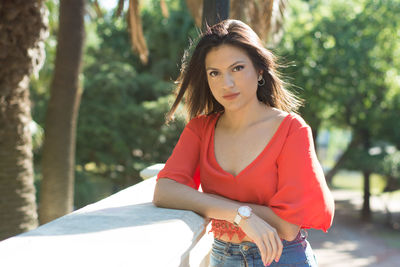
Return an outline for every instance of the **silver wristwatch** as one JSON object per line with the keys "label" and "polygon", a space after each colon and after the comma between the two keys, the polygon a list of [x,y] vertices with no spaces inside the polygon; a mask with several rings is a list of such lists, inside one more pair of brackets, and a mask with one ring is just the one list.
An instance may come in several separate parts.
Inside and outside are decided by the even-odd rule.
{"label": "silver wristwatch", "polygon": [[237,213],[233,221],[234,225],[238,226],[241,220],[244,219],[248,219],[251,215],[252,209],[250,207],[246,206],[242,206],[238,208]]}

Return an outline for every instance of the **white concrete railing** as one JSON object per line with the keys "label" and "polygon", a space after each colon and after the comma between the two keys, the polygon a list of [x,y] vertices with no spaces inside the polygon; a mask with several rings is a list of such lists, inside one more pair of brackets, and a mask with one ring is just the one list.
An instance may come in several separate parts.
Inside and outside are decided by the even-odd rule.
{"label": "white concrete railing", "polygon": [[155,183],[155,176],[163,165],[149,167],[140,174],[145,177],[152,177],[138,184],[121,191],[109,197],[39,227],[35,229],[0,242],[0,265],[5,267],[38,266],[44,267],[51,266],[108,266],[119,267],[132,266],[136,267],[173,266],[208,266],[208,254],[211,246],[212,238],[210,234],[206,234],[206,222],[202,217],[190,211],[176,210],[157,208],[152,204],[152,200]]}

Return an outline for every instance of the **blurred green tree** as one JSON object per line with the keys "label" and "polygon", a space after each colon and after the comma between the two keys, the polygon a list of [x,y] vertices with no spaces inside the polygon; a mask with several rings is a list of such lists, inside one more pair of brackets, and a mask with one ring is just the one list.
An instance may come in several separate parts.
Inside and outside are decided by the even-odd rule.
{"label": "blurred green tree", "polygon": [[[381,141],[394,142],[399,139],[399,135],[385,133],[390,125],[399,125],[399,121],[394,119],[398,105],[393,102],[400,93],[398,81],[400,59],[399,55],[400,47],[397,15],[400,11],[400,3],[394,0],[366,1],[313,1],[292,3],[292,13],[288,16],[292,20],[285,36],[284,47],[286,56],[297,63],[287,71],[295,77],[294,83],[302,87],[301,95],[308,102],[301,112],[316,132],[325,120],[331,125],[352,130],[352,141],[333,170],[344,167],[355,169],[362,171],[364,178],[364,204],[362,214],[365,219],[370,219],[369,197],[370,193],[369,177],[371,173],[380,171],[378,166],[370,162],[383,162],[380,160],[376,161],[369,151]],[[332,179],[334,172],[327,175],[328,180]]]}
{"label": "blurred green tree", "polygon": [[147,64],[143,64],[138,56],[132,53],[129,35],[126,30],[127,24],[126,19],[105,16],[96,20],[96,33],[99,40],[98,45],[89,47],[85,58],[86,66],[84,70],[85,82],[78,125],[77,154],[77,164],[83,166],[82,170],[93,174],[112,178],[115,191],[141,181],[139,171],[151,164],[158,162],[165,162],[177,141],[184,124],[184,119],[180,118],[169,126],[165,125],[164,115],[168,110],[174,85],[173,81],[178,77],[180,60],[186,47],[189,43],[189,36],[196,36],[196,30],[189,14],[180,6],[171,6],[168,19],[160,16],[161,10],[159,6],[155,4],[142,10],[143,24],[147,39],[151,41],[148,46],[150,52]]}
{"label": "blurred green tree", "polygon": [[[84,57],[84,90],[78,124],[76,160],[77,168],[75,207],[79,207],[104,197],[106,192],[111,193],[141,180],[138,174],[140,170],[152,163],[166,161],[183,128],[183,116],[168,127],[164,125],[164,116],[169,106],[169,98],[164,96],[171,94],[174,86],[173,82],[179,74],[180,59],[192,36],[198,36],[193,21],[182,0],[169,1],[170,14],[168,18],[161,16],[161,8],[157,1],[151,1],[143,7],[142,12],[146,36],[149,40],[150,55],[148,64],[144,65],[138,56],[132,52],[126,20],[103,10],[103,17],[89,16],[86,22],[87,39]],[[31,85],[33,108],[33,117],[37,124],[35,153],[37,188],[41,187],[42,134],[44,126],[44,115],[50,95],[49,89],[53,70],[51,59],[55,59],[56,37],[58,30],[58,4],[54,1],[47,1],[50,12],[51,35],[46,44],[46,52],[49,59],[45,64],[39,76]],[[91,189],[97,185],[101,187],[100,192]],[[104,189],[108,184],[113,184],[112,190]],[[90,16],[93,11],[89,5],[88,10]],[[112,118],[111,123],[107,118]]]}

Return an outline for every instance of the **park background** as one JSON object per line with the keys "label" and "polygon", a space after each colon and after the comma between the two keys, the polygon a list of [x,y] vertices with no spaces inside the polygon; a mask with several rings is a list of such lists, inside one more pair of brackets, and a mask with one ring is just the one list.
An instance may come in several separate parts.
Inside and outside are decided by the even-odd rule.
{"label": "park background", "polygon": [[[61,21],[59,1],[15,1],[13,13],[3,2],[0,6],[1,59],[0,72],[0,240],[31,229],[142,181],[139,172],[152,164],[166,162],[185,124],[185,118],[182,109],[174,122],[166,126],[163,119],[173,100],[174,81],[178,76],[183,53],[200,33],[202,1],[164,0],[119,1],[85,1],[80,7],[70,3],[70,12],[65,13]],[[361,205],[353,207],[354,224],[377,224],[393,246],[400,248],[400,223],[399,210],[392,204],[400,202],[400,23],[397,17],[400,11],[400,0],[355,0],[351,1],[305,0],[279,1],[271,16],[262,12],[271,1],[230,1],[231,9],[242,8],[241,18],[259,32],[266,44],[279,58],[282,65],[280,70],[291,89],[306,102],[299,112],[312,128],[317,147],[317,151],[331,189],[336,190],[346,189],[363,196]],[[371,212],[370,195],[382,199],[383,209]],[[27,11],[28,2],[38,10],[39,19]],[[82,47],[68,47],[69,39],[76,40]],[[12,29],[7,27],[8,22],[17,34],[10,40]],[[67,27],[61,34],[60,23],[66,23]],[[81,15],[82,23],[76,26],[72,21],[78,21]],[[31,59],[22,60],[21,52]],[[273,26],[266,25],[266,20],[272,20]],[[20,45],[18,37],[26,43]]]}

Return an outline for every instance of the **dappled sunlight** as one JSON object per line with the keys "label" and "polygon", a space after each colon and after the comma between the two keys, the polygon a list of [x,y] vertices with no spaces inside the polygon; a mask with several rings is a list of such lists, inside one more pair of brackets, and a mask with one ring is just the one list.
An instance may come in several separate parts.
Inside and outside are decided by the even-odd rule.
{"label": "dappled sunlight", "polygon": [[317,256],[318,263],[322,266],[330,267],[331,266],[341,266],[345,263],[351,262],[351,267],[362,266],[367,266],[375,261],[375,256],[363,257],[355,258],[355,254],[360,248],[358,243],[353,241],[344,241],[339,243],[335,243],[331,241],[327,241],[322,243],[322,248],[314,249]]}
{"label": "dappled sunlight", "polygon": [[[390,245],[383,237],[384,234],[391,235],[393,239],[400,235],[392,230],[377,226],[376,224],[363,222],[359,219],[362,202],[362,192],[346,190],[333,190],[333,194],[336,202],[336,212],[333,225],[326,234],[320,231],[312,230],[309,231],[309,239],[318,261],[319,265],[325,267],[348,266],[390,266],[396,266],[395,262],[400,262],[400,247],[397,248]],[[383,217],[379,197],[371,197],[371,206],[374,211],[374,215]]]}

